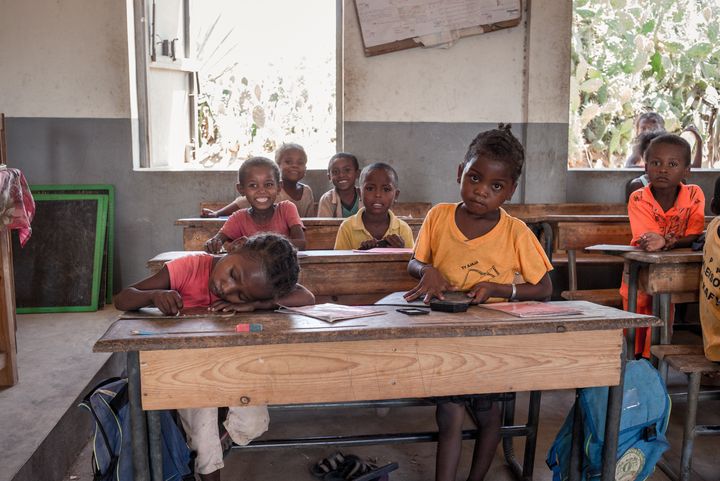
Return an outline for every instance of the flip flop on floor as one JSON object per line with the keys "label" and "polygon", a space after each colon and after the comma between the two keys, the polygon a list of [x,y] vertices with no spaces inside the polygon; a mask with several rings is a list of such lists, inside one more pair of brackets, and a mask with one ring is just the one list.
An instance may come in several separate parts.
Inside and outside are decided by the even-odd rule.
{"label": "flip flop on floor", "polygon": [[346,455],[345,461],[340,469],[328,472],[322,479],[325,481],[380,481],[388,473],[398,468],[398,463],[393,463],[380,467],[367,462],[355,455]]}
{"label": "flip flop on floor", "polygon": [[388,479],[387,474],[395,470],[399,467],[398,463],[394,462],[381,467],[376,467],[372,469],[364,474],[357,477],[351,478],[345,478],[351,481],[379,481]]}
{"label": "flip flop on floor", "polygon": [[344,467],[347,461],[344,455],[339,451],[331,455],[318,461],[315,465],[311,466],[310,471],[312,475],[320,479],[325,479],[325,477],[331,473],[339,473]]}

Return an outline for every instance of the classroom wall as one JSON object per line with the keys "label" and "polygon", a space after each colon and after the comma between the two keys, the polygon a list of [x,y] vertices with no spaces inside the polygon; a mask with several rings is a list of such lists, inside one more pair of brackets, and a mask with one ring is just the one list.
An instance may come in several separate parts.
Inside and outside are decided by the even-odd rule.
{"label": "classroom wall", "polygon": [[[617,202],[623,198],[618,181],[631,178],[635,173],[566,173],[567,117],[567,84],[569,49],[569,2],[535,0],[519,27],[462,40],[449,50],[416,49],[365,59],[352,0],[346,0],[344,51],[345,149],[358,153],[363,160],[386,160],[397,166],[401,176],[401,199],[408,201],[452,201],[457,200],[456,167],[473,135],[500,122],[508,122],[527,147],[526,174],[513,200],[531,202]],[[116,285],[126,285],[146,275],[145,261],[159,252],[182,249],[182,231],[173,225],[176,218],[196,215],[200,199],[233,199],[234,172],[140,172],[132,170],[130,71],[127,58],[126,3],[118,0],[36,0],[32,2],[0,1],[0,110],[7,114],[9,163],[22,169],[31,183],[108,183],[117,186]],[[329,187],[324,171],[309,172],[306,179],[318,196]]]}
{"label": "classroom wall", "polygon": [[[358,153],[362,160],[384,160],[400,168],[401,198],[408,201],[455,201],[459,196],[456,181],[457,167],[473,137],[480,131],[496,127],[499,122],[512,123],[514,132],[527,147],[526,177],[541,180],[543,189],[522,180],[514,201],[559,202],[564,200],[565,169],[567,149],[567,121],[569,58],[570,3],[536,0],[529,15],[525,13],[519,26],[483,35],[464,38],[450,49],[414,49],[373,57],[365,57],[357,17],[351,14],[345,16],[344,85],[345,150]],[[353,12],[352,0],[345,0],[346,12]]]}

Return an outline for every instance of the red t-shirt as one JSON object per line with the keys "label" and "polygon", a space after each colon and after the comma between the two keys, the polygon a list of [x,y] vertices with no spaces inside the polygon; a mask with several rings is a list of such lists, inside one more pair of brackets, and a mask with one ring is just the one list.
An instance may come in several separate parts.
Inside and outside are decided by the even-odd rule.
{"label": "red t-shirt", "polygon": [[249,209],[242,209],[232,214],[225,223],[220,231],[231,240],[244,236],[249,236],[261,232],[274,232],[285,236],[289,236],[291,227],[298,225],[303,226],[296,205],[289,201],[282,201],[276,204],[275,212],[269,222],[262,224],[257,224],[250,215]]}
{"label": "red t-shirt", "polygon": [[166,264],[170,278],[170,289],[177,291],[181,295],[183,302],[183,308],[200,307],[208,307],[219,298],[211,293],[209,289],[209,281],[213,266],[213,256],[208,254],[202,253],[203,254],[191,255],[173,260]]}

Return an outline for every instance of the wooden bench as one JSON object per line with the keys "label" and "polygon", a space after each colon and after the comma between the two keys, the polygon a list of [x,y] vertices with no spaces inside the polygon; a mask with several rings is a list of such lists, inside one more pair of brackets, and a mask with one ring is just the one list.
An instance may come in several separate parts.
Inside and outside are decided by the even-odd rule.
{"label": "wooden bench", "polygon": [[[411,257],[410,253],[375,254],[347,251],[319,250],[299,252],[299,263],[301,268],[299,282],[315,295],[317,303],[330,302],[349,305],[363,305],[372,304],[392,292],[409,290],[417,284],[417,280],[411,277],[407,272],[407,266]],[[148,261],[147,266],[151,274],[160,270],[165,263],[177,258],[198,253],[186,251],[172,251],[159,254]]]}
{"label": "wooden bench", "polygon": [[599,216],[594,221],[592,216],[585,216],[573,220],[569,218],[557,223],[557,248],[566,252],[568,269],[568,283],[569,289],[561,294],[564,299],[573,300],[587,300],[604,305],[622,308],[622,299],[618,290],[620,279],[617,287],[609,289],[578,290],[577,266],[581,258],[585,263],[602,264],[616,264],[624,262],[622,258],[601,253],[585,254],[581,252],[584,248],[601,243],[624,244],[628,245],[632,238],[630,226],[628,221],[618,222],[611,216]]}
{"label": "wooden bench", "polygon": [[697,407],[700,391],[701,375],[720,375],[720,364],[708,360],[704,355],[703,346],[699,345],[657,345],[651,347],[651,353],[661,361],[689,377],[687,393],[687,410],[684,425],[679,476],[666,462],[659,463],[659,467],[672,479],[678,479],[682,481],[690,481],[693,445],[696,435],[720,435],[720,425],[696,425]]}
{"label": "wooden bench", "polygon": [[[226,219],[222,218],[185,218],[176,220],[175,225],[183,227],[183,249],[189,251],[203,250],[205,242],[219,231]],[[344,219],[334,218],[303,218],[302,221],[305,226],[306,250],[324,250],[333,249],[339,227]],[[422,224],[423,218],[405,218],[404,221],[408,223],[416,237]]]}
{"label": "wooden bench", "polygon": [[[431,202],[398,202],[393,205],[392,210],[397,216],[415,218],[424,218],[432,206]],[[212,201],[208,202],[201,202],[199,215],[202,215],[203,209],[208,209],[216,211],[229,204],[232,201],[223,202]],[[317,212],[317,204],[316,202],[314,212]]]}

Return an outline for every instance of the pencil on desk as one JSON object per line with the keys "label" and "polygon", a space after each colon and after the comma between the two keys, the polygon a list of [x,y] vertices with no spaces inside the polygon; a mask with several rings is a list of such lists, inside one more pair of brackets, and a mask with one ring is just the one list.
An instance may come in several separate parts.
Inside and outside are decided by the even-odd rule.
{"label": "pencil on desk", "polygon": [[262,324],[256,324],[238,323],[234,329],[216,330],[197,330],[189,331],[185,330],[181,331],[158,331],[136,330],[131,330],[131,335],[149,336],[150,335],[162,335],[185,334],[204,334],[227,333],[258,332],[262,331]]}

